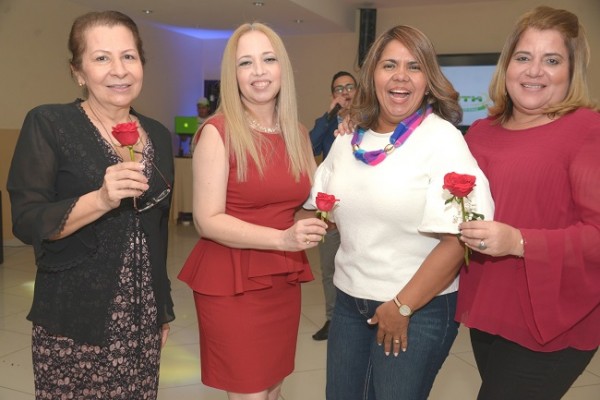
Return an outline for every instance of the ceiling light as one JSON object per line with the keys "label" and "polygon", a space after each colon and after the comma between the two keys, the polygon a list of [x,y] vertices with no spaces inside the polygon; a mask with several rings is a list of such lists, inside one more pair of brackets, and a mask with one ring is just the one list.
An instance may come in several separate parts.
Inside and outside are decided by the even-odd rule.
{"label": "ceiling light", "polygon": [[146,9],[142,10],[143,13],[148,14],[152,14],[153,12],[154,11],[149,9]]}
{"label": "ceiling light", "polygon": [[298,24],[300,24],[304,22],[302,19],[295,19],[294,22]]}
{"label": "ceiling light", "polygon": [[262,1],[255,1],[252,3],[254,6],[261,7],[265,5],[266,4]]}

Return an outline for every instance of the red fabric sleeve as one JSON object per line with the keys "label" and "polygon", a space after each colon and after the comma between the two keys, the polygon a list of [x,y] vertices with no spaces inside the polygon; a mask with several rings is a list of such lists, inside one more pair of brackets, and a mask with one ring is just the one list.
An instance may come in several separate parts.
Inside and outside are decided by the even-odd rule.
{"label": "red fabric sleeve", "polygon": [[519,285],[519,295],[526,317],[529,313],[532,318],[526,318],[531,332],[539,343],[546,343],[567,331],[594,312],[599,314],[600,296],[600,130],[595,130],[588,137],[569,165],[570,189],[574,207],[580,221],[563,229],[542,230],[538,229],[520,229],[526,241],[525,252],[524,284]]}

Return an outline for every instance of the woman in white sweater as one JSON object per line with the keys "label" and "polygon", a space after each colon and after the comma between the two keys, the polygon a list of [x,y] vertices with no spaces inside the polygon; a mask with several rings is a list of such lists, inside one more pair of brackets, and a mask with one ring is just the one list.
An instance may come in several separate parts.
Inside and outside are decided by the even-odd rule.
{"label": "woman in white sweater", "polygon": [[328,346],[327,400],[398,399],[426,399],[436,375],[444,361],[457,334],[458,325],[454,320],[458,285],[457,272],[463,263],[465,251],[456,235],[462,215],[455,202],[445,203],[450,196],[443,188],[445,175],[450,172],[476,176],[476,184],[467,201],[473,211],[483,214],[489,219],[493,217],[493,205],[487,181],[468,149],[460,131],[454,127],[462,118],[457,93],[441,72],[432,43],[423,33],[411,27],[397,26],[384,33],[375,41],[362,67],[350,117],[359,127],[353,134],[337,137],[327,159],[318,167],[311,198],[305,207],[315,209],[314,199],[319,191],[334,195],[340,201],[330,215],[340,232],[341,245],[336,256],[334,281],[338,297],[331,323]]}

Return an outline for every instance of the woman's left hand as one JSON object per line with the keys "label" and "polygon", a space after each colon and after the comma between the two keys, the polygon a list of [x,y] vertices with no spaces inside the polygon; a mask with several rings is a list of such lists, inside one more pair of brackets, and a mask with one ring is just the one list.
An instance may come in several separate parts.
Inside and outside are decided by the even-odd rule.
{"label": "woman's left hand", "polygon": [[383,345],[386,356],[393,352],[394,356],[398,356],[400,351],[406,351],[408,344],[408,332],[409,318],[399,314],[397,305],[391,300],[380,305],[376,310],[374,316],[367,321],[371,325],[378,324],[377,341],[378,345]]}
{"label": "woman's left hand", "polygon": [[170,331],[170,327],[168,323],[166,323],[162,325],[161,338],[161,348],[164,347],[167,341],[169,332]]}
{"label": "woman's left hand", "polygon": [[342,119],[342,121],[338,124],[338,128],[334,131],[334,136],[339,136],[348,135],[353,133],[356,126],[356,124],[352,123],[349,118],[348,116],[347,116]]}
{"label": "woman's left hand", "polygon": [[494,221],[470,221],[459,224],[460,234],[460,239],[468,247],[475,251],[496,257],[508,255],[522,256],[524,252],[521,233],[518,229],[506,224]]}

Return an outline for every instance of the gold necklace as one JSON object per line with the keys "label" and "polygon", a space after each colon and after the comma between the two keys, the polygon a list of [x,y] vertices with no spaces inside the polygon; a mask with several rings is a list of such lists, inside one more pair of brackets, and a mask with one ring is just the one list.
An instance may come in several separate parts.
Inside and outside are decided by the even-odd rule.
{"label": "gold necklace", "polygon": [[[99,122],[106,133],[111,144],[115,150],[116,152],[117,148],[117,147],[122,148],[125,146],[118,144],[117,145],[114,141],[112,136],[107,129],[95,111],[92,107],[90,103],[87,103],[92,113],[97,121]],[[141,140],[141,135],[139,135],[139,139],[137,143],[136,144]],[[129,121],[132,122],[130,115],[129,117]]]}
{"label": "gold necklace", "polygon": [[271,134],[281,132],[279,122],[276,122],[275,126],[272,128],[268,128],[261,125],[255,120],[251,117],[249,113],[246,112],[246,116],[250,127],[251,128],[257,131],[263,132]]}

